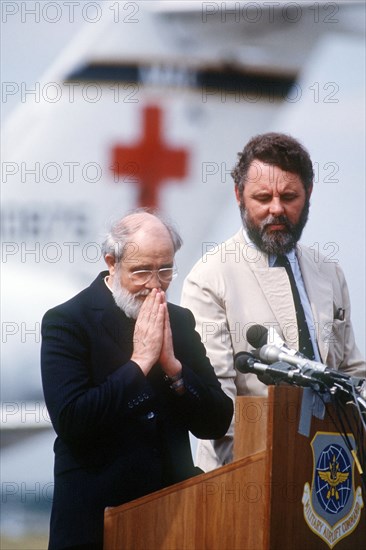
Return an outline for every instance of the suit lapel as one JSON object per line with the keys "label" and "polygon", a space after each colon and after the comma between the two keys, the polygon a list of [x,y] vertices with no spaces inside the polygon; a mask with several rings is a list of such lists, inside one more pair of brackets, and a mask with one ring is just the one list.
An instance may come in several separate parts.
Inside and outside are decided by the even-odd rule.
{"label": "suit lapel", "polygon": [[90,288],[93,293],[92,308],[98,315],[101,325],[108,333],[124,353],[132,352],[133,340],[133,336],[135,325],[135,321],[127,317],[116,305],[111,292],[105,284],[104,277],[108,272],[102,272],[92,284]]}
{"label": "suit lapel", "polygon": [[329,350],[329,339],[331,335],[333,319],[333,289],[331,280],[320,272],[320,264],[315,262],[310,252],[306,249],[298,247],[298,259],[303,279],[313,314],[316,329],[316,333],[321,359],[325,364]]}
{"label": "suit lapel", "polygon": [[127,318],[125,314],[115,305],[112,307],[106,308],[102,314],[101,323],[108,333],[124,353],[131,354],[133,345],[133,338],[135,323],[132,319]]}
{"label": "suit lapel", "polygon": [[[247,262],[263,294],[263,299],[272,311],[272,316],[265,321],[267,329],[269,323],[273,324],[275,329],[290,347],[298,348],[298,336],[296,314],[292,296],[292,290],[285,269],[269,267],[268,258],[267,254],[256,249],[251,253],[247,250],[248,244],[245,239],[241,228],[234,238],[239,241],[243,247],[243,257],[251,257],[252,261]],[[276,320],[276,324],[273,323],[273,318]],[[263,302],[259,298],[259,303]]]}
{"label": "suit lapel", "polygon": [[[248,263],[263,293],[264,298],[267,302],[282,332],[281,336],[290,347],[298,349],[298,338],[296,314],[292,296],[291,286],[284,268],[269,268],[268,257],[265,253],[260,253],[256,260]],[[305,287],[307,292],[315,323],[317,340],[322,361],[325,362],[329,351],[329,339],[331,335],[333,315],[333,293],[331,280],[322,274],[320,270],[320,264],[315,263],[311,253],[305,248],[297,246],[297,255]],[[238,232],[237,237],[240,242],[246,244],[242,231]]]}
{"label": "suit lapel", "polygon": [[267,258],[266,257],[267,267],[261,267],[257,266],[253,268],[253,272],[268,304],[272,311],[275,318],[278,323],[280,330],[275,326],[276,332],[282,332],[281,335],[288,345],[297,349],[298,345],[298,335],[296,313],[292,295],[292,291],[288,277],[284,268],[269,267]]}

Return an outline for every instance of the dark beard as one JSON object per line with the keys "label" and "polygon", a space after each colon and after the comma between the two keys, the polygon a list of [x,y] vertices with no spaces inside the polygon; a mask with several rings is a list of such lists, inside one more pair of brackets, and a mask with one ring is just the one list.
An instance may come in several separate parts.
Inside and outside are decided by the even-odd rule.
{"label": "dark beard", "polygon": [[[250,218],[242,200],[240,204],[240,211],[243,224],[251,241],[256,245],[258,249],[268,254],[278,255],[282,255],[287,253],[294,249],[301,236],[303,230],[306,224],[308,218],[310,201],[306,199],[299,221],[295,224],[291,223],[286,216],[269,216],[262,222],[258,225],[255,225],[251,218]],[[280,224],[285,225],[285,229],[271,232],[267,232],[267,225]]]}

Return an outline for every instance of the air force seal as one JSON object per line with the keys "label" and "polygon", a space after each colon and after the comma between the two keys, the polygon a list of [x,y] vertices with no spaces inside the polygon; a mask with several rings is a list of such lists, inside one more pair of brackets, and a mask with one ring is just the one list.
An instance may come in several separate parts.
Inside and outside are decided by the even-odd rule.
{"label": "air force seal", "polygon": [[[363,504],[361,488],[354,489],[354,460],[341,435],[336,433],[317,432],[311,443],[313,455],[313,477],[310,489],[309,483],[305,483],[302,500],[305,520],[311,530],[326,542],[331,549],[342,539],[350,534],[356,527],[360,519]],[[354,448],[354,438],[352,434],[347,435]]]}

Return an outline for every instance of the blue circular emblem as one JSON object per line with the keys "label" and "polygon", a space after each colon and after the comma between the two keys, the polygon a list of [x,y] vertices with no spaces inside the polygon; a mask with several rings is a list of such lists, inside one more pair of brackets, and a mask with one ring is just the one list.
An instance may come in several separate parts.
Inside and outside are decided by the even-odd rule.
{"label": "blue circular emblem", "polygon": [[339,445],[333,443],[327,446],[319,455],[315,472],[314,489],[319,503],[323,510],[331,514],[337,514],[344,508],[352,491],[352,469],[349,456],[345,450]]}

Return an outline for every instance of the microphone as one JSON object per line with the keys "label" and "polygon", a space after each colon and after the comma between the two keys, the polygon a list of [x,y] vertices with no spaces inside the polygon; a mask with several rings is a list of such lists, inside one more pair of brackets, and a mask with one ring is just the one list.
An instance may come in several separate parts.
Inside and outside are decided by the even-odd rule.
{"label": "microphone", "polygon": [[249,344],[255,348],[260,348],[268,343],[268,329],[261,325],[256,324],[252,326],[247,330],[246,337]]}
{"label": "microphone", "polygon": [[276,362],[270,365],[258,362],[253,354],[246,352],[240,352],[235,355],[234,360],[235,368],[240,372],[246,374],[250,373],[257,375],[260,380],[267,385],[271,385],[276,383],[285,382],[301,386],[312,387],[315,385],[319,387],[320,380],[312,378],[312,370],[310,376],[297,368],[293,368],[289,363],[282,361]]}
{"label": "microphone", "polygon": [[276,365],[268,365],[257,361],[253,354],[246,352],[240,352],[235,355],[234,361],[235,367],[238,371],[245,374],[250,373],[258,375],[269,374],[274,374],[276,378],[282,378],[287,377],[287,372],[293,368],[289,365],[284,363],[276,363]]}
{"label": "microphone", "polygon": [[258,362],[255,356],[248,352],[238,352],[234,357],[234,365],[236,369],[240,372],[245,374],[250,373],[255,374],[262,383],[266,385],[271,385],[274,383],[272,377],[266,375],[266,371],[268,366]]}
{"label": "microphone", "polygon": [[248,329],[246,334],[247,340],[255,349],[259,348],[267,344],[273,344],[282,351],[290,355],[301,357],[306,357],[297,351],[288,347],[284,340],[280,336],[274,328],[270,326],[268,329],[261,325],[253,325]]}
{"label": "microphone", "polygon": [[299,359],[288,355],[282,352],[274,346],[265,345],[259,350],[259,354],[272,361],[270,365],[262,363],[257,360],[256,356],[248,352],[238,352],[234,357],[234,364],[236,369],[243,374],[255,374],[261,382],[267,385],[272,385],[284,382],[295,386],[310,387],[314,390],[323,392],[328,391],[332,394],[343,395],[344,398],[351,399],[357,407],[364,426],[363,416],[366,418],[366,379],[354,377],[327,368],[323,365],[314,361],[302,360],[303,365],[299,365]]}
{"label": "microphone", "polygon": [[296,367],[310,367],[321,372],[325,371],[326,367],[325,365],[309,359],[303,356],[293,355],[287,353],[283,351],[274,345],[263,345],[258,351],[259,358],[263,361],[267,363],[272,363],[278,361],[284,361]]}
{"label": "microphone", "polygon": [[266,345],[259,349],[259,356],[262,361],[272,364],[278,361],[283,361],[301,369],[303,373],[311,373],[311,376],[321,381],[328,386],[333,385],[338,383],[343,385],[346,384],[347,388],[355,382],[355,379],[348,375],[328,368],[324,365],[318,362],[299,357],[289,355],[283,352],[274,346],[270,345]]}
{"label": "microphone", "polygon": [[[246,352],[242,351],[244,352],[238,352],[234,357],[234,365],[237,370],[242,373],[246,373],[251,372],[251,370],[254,365],[257,361],[255,357],[252,353]],[[261,365],[263,364],[259,363],[257,364]]]}
{"label": "microphone", "polygon": [[[365,404],[365,381],[337,371],[327,368],[324,364],[308,359],[299,352],[288,347],[273,327],[266,328],[261,325],[253,325],[247,331],[247,339],[250,344],[257,349],[250,355],[252,359],[244,368],[248,369],[250,364],[253,364],[253,360],[259,359],[265,363],[272,364],[285,363],[292,366],[289,376],[292,382],[295,382],[294,369],[301,369],[301,374],[306,377],[308,383],[311,379],[313,385],[318,381],[329,387],[341,386],[343,390],[350,392],[353,386],[359,395],[358,400],[362,400]],[[260,378],[259,372],[264,374],[263,363],[256,363],[258,377]],[[267,375],[270,375],[269,371],[265,371],[266,375],[262,374],[263,379],[261,381],[267,384]],[[241,373],[240,367],[244,360],[243,351],[236,356],[242,356],[238,369]],[[268,341],[275,342],[275,345],[267,344]],[[300,381],[299,385],[304,385],[300,375]],[[244,372],[254,372],[253,367],[252,370],[247,370]]]}
{"label": "microphone", "polygon": [[[297,357],[302,360],[306,358],[299,352],[288,347],[284,340],[280,336],[275,329],[270,325],[269,329],[261,325],[257,324],[250,327],[247,331],[246,336],[248,343],[257,349],[252,351],[254,357],[259,358],[267,363],[272,363],[276,361],[284,361],[295,366],[296,368],[300,368],[298,362],[288,361],[284,358],[280,359],[267,360],[260,355],[260,352],[263,347],[267,347],[268,341],[275,345],[272,346],[276,351],[283,352],[286,357]],[[264,379],[260,381],[267,383]]]}

